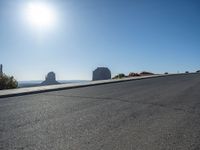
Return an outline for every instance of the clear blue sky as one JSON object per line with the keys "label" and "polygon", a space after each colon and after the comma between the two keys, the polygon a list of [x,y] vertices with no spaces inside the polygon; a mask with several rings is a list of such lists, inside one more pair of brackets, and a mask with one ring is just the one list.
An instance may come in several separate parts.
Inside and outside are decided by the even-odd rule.
{"label": "clear blue sky", "polygon": [[51,6],[56,14],[56,25],[50,29],[38,29],[31,26],[25,19],[23,10],[29,2],[34,2],[38,0],[0,0],[0,61],[4,66],[4,72],[8,74],[13,75],[19,80],[37,80],[44,79],[44,76],[50,71],[55,71],[58,79],[91,79],[92,75],[92,70],[99,66],[104,66],[109,67],[113,75],[123,72],[124,73],[146,71],[151,71],[157,73],[171,72],[171,73],[200,70],[200,0],[44,0],[44,3]]}

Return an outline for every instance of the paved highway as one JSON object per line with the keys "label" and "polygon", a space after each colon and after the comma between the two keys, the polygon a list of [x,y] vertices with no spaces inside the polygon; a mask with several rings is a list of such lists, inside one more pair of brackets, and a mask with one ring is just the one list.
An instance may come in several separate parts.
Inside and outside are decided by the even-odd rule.
{"label": "paved highway", "polygon": [[93,150],[200,150],[200,74],[185,74],[132,81],[102,85],[66,90],[6,98],[0,98],[0,150]]}

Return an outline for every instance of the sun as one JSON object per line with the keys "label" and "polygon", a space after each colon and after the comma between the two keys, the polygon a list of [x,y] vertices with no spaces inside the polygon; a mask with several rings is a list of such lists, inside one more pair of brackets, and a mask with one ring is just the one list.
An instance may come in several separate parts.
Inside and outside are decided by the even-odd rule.
{"label": "sun", "polygon": [[53,8],[49,5],[45,3],[37,2],[33,3],[30,3],[27,5],[25,10],[26,18],[31,25],[38,28],[45,28],[52,27],[55,23],[55,18],[56,20],[55,13],[55,12]]}

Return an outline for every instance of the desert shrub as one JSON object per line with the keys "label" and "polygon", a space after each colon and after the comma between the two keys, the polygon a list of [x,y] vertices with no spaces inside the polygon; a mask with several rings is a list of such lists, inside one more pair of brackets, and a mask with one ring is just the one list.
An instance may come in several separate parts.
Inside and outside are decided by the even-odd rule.
{"label": "desert shrub", "polygon": [[18,87],[18,83],[14,78],[13,76],[8,76],[4,74],[2,75],[0,75],[0,90],[6,89],[10,89],[17,88]]}
{"label": "desert shrub", "polygon": [[128,76],[131,77],[135,77],[140,76],[140,74],[132,72],[130,72]]}
{"label": "desert shrub", "polygon": [[113,79],[120,79],[126,77],[125,74],[121,73],[113,77]]}
{"label": "desert shrub", "polygon": [[153,75],[155,74],[150,72],[144,71],[139,74],[141,75]]}

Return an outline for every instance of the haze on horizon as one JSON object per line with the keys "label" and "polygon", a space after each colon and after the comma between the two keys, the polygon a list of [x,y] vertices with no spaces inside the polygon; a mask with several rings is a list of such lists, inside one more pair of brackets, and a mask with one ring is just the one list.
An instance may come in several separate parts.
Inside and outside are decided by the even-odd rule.
{"label": "haze on horizon", "polygon": [[113,75],[120,73],[128,73],[132,71],[138,72],[143,71],[151,71],[155,73],[195,71],[200,69],[200,63],[199,59],[200,53],[200,0],[108,0],[83,0],[39,0],[0,0],[0,64],[4,64],[4,73],[12,75],[18,80],[41,80],[50,70],[55,72],[58,80],[74,80],[72,79],[86,80],[91,79],[92,71],[99,66],[109,67]]}

